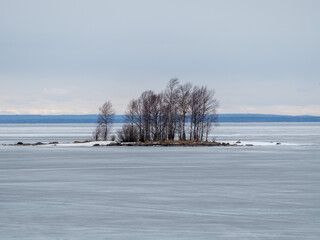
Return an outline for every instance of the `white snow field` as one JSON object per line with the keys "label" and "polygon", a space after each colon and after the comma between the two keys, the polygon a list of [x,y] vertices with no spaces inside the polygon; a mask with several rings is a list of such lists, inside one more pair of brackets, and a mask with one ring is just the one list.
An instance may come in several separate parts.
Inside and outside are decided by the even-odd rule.
{"label": "white snow field", "polygon": [[[219,138],[227,140],[230,132],[230,141],[239,140],[255,142],[268,142],[297,143],[286,145],[264,145],[248,147],[126,147],[20,146],[0,146],[0,239],[25,239],[29,240],[56,239],[146,239],[187,239],[242,240],[252,239],[273,240],[295,239],[312,240],[320,239],[320,124],[297,124],[296,131],[293,125],[282,125],[254,124],[251,129],[249,124],[231,124],[221,127]],[[2,133],[12,131],[0,126],[0,141],[6,142]],[[244,127],[249,132],[247,139],[244,133]],[[38,137],[28,139],[34,143]],[[290,131],[280,130],[290,128]]]}

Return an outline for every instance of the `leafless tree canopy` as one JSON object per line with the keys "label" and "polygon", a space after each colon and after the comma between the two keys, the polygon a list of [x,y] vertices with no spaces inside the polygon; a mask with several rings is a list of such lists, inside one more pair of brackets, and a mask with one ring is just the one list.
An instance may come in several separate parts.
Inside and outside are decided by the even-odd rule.
{"label": "leafless tree canopy", "polygon": [[110,132],[114,117],[115,112],[110,101],[106,101],[99,109],[99,113],[97,122],[98,122],[96,129],[93,134],[93,138],[96,140],[103,139],[101,140],[106,140],[108,139],[108,135]]}
{"label": "leafless tree canopy", "polygon": [[118,133],[118,138],[122,141],[150,141],[173,140],[186,140],[199,141],[208,140],[208,136],[216,120],[216,110],[218,106],[218,101],[214,98],[215,93],[214,90],[210,90],[203,86],[202,87],[194,86],[190,83],[180,84],[177,78],[170,80],[163,92],[157,94],[152,91],[144,91],[138,99],[132,99],[127,107],[126,116],[126,122],[123,127]]}

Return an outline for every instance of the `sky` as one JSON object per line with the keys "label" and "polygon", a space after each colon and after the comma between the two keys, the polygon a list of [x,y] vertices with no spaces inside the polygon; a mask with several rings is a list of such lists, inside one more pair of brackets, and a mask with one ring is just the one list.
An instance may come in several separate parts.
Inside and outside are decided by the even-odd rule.
{"label": "sky", "polygon": [[27,0],[0,0],[0,114],[96,114],[100,106],[107,100],[111,100],[117,114],[123,114],[130,99],[137,98],[145,89],[159,92],[164,89],[169,79],[177,77],[183,83],[189,82],[200,86],[204,85],[216,91],[216,98],[221,102],[217,113],[252,113],[298,115],[320,115],[320,0],[314,0],[135,0]]}

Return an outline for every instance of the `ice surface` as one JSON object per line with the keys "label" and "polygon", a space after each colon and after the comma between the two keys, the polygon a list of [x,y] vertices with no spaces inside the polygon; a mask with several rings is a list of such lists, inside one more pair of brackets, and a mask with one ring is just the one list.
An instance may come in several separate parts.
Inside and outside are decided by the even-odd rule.
{"label": "ice surface", "polygon": [[[320,149],[316,139],[320,133],[311,124],[313,135],[303,137],[305,142],[317,144],[240,147],[185,147],[177,148],[155,147],[78,147],[68,146],[14,147],[0,146],[0,239],[99,239],[192,239],[243,240],[251,239],[274,240],[315,240],[320,238]],[[281,139],[285,142],[290,142],[291,137],[282,132],[279,136],[270,134],[270,139]],[[251,129],[247,126],[239,125],[229,129],[231,133],[241,135],[242,128]],[[267,126],[253,126],[262,134],[271,131]],[[248,140],[260,142],[261,138],[252,135]]]}
{"label": "ice surface", "polygon": [[313,147],[295,148],[280,147],[224,148],[164,148],[118,147],[100,148],[4,147],[1,152],[0,169],[0,214],[0,239],[317,239],[320,235],[320,177],[319,150]]}

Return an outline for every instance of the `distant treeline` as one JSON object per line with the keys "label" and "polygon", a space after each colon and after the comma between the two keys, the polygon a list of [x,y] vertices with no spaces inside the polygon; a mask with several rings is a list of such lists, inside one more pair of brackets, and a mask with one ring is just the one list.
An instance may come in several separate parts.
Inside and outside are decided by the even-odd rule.
{"label": "distant treeline", "polygon": [[[97,123],[98,114],[93,114],[91,115],[0,115],[0,123],[7,124],[38,124],[51,124],[78,123]],[[252,114],[218,114],[217,119],[219,123],[231,122],[320,122],[320,116],[300,116],[278,115]],[[125,115],[115,115],[113,122],[116,123],[125,123]]]}

